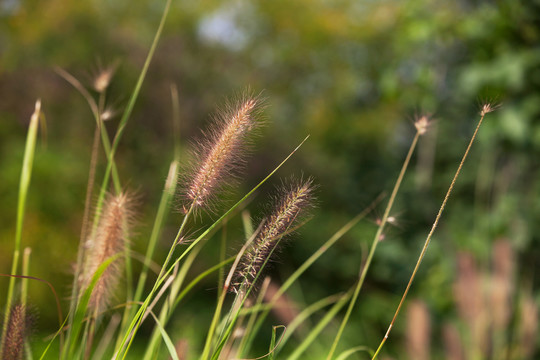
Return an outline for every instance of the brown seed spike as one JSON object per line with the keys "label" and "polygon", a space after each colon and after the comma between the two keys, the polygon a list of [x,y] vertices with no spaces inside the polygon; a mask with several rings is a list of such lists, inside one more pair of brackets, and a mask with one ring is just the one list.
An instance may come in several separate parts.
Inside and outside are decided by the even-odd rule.
{"label": "brown seed spike", "polygon": [[218,190],[225,185],[230,178],[234,176],[235,169],[242,165],[247,151],[246,144],[249,136],[260,123],[255,118],[261,103],[261,98],[247,96],[236,107],[224,112],[218,116],[216,125],[210,129],[208,137],[200,144],[198,153],[199,165],[187,182],[186,197],[189,202],[188,206],[184,205],[184,209],[192,206],[196,208],[207,207]]}
{"label": "brown seed spike", "polygon": [[25,306],[21,304],[14,305],[10,312],[4,339],[3,338],[1,359],[6,360],[16,360],[23,359],[25,338],[27,337],[30,329],[29,318],[27,315]]}
{"label": "brown seed spike", "polygon": [[312,206],[314,187],[310,178],[307,181],[292,185],[286,186],[280,191],[282,194],[277,200],[273,212],[269,217],[265,219],[260,232],[249,247],[238,267],[233,291],[239,292],[241,287],[250,287],[257,279],[262,268],[274,252],[281,239],[291,228],[295,222],[308,208]]}
{"label": "brown seed spike", "polygon": [[[94,274],[102,263],[108,259],[122,252],[126,243],[132,218],[131,201],[130,197],[124,193],[114,196],[112,196],[107,199],[95,236],[89,241],[89,247],[86,252],[87,256],[84,271],[82,278],[82,288],[86,288],[90,283]],[[121,275],[122,261],[120,257],[112,262],[102,275],[93,289],[88,308],[98,311],[108,304]]]}

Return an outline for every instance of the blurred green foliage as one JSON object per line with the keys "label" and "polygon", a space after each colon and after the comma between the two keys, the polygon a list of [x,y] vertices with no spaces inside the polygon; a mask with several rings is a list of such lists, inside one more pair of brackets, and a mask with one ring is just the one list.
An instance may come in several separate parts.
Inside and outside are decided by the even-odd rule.
{"label": "blurred green foliage", "polygon": [[[538,304],[540,245],[540,125],[540,2],[508,0],[491,1],[389,0],[384,1],[330,0],[269,1],[176,1],[116,159],[124,185],[139,192],[139,231],[132,245],[142,252],[173,151],[170,87],[174,83],[180,91],[182,149],[187,150],[222,100],[248,87],[268,98],[268,125],[251,159],[242,185],[246,190],[279,162],[308,133],[312,137],[280,174],[313,175],[320,186],[314,219],[291,241],[274,270],[277,279],[285,277],[329,236],[382,192],[390,190],[414,133],[413,115],[428,112],[435,120],[431,131],[422,140],[397,201],[398,226],[389,230],[380,246],[345,341],[347,346],[376,344],[383,335],[427,233],[476,122],[481,102],[491,101],[502,106],[487,118],[426,258],[411,295],[427,302],[437,325],[453,317],[452,282],[455,278],[456,252],[473,252],[483,268],[489,268],[492,243],[507,238],[517,253],[516,288],[532,291]],[[88,86],[101,68],[118,60],[119,66],[107,95],[110,108],[120,113],[135,82],[164,6],[160,1],[50,0],[10,0],[0,3],[0,272],[7,272],[10,265],[18,181],[27,124],[36,98],[41,98],[48,127],[36,157],[23,238],[24,244],[33,248],[31,274],[52,281],[61,294],[68,294],[71,266],[75,261],[94,122],[82,97],[52,70],[57,66],[66,69]],[[358,226],[322,258],[293,293],[299,301],[309,303],[352,286],[376,226],[368,221]],[[48,332],[54,329],[53,301],[45,286],[35,284],[30,295]],[[198,327],[203,332],[209,322],[184,311],[178,318],[190,327],[172,326],[185,338]],[[201,302],[190,301],[184,305],[200,313],[213,306],[214,291],[199,289]],[[386,351],[399,357],[403,343],[399,335],[406,321],[401,319]],[[209,246],[196,268],[202,270],[215,263],[217,250]],[[162,239],[162,250],[167,249],[180,215],[169,216],[170,230]],[[332,327],[319,345],[326,347],[338,327]],[[240,231],[230,230],[231,240],[238,246],[242,238]],[[254,203],[250,208],[255,218],[261,207]],[[107,124],[113,134],[118,118]],[[439,342],[433,354],[442,352]],[[383,211],[380,205],[372,220]],[[215,288],[214,278],[207,288]]]}

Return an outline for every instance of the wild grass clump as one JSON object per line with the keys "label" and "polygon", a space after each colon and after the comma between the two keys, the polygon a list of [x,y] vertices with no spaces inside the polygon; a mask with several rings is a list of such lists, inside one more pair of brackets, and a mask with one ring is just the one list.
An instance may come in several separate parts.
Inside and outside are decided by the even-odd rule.
{"label": "wild grass clump", "polygon": [[[429,131],[431,120],[427,115],[418,116],[414,124],[416,131],[372,240],[367,257],[358,263],[358,275],[349,288],[289,313],[287,328],[276,324],[267,340],[267,353],[254,354],[268,315],[282,304],[290,306],[293,297],[285,294],[315,262],[383,200],[381,195],[367,208],[340,228],[280,284],[263,275],[287,235],[300,228],[306,215],[313,206],[315,182],[312,178],[288,181],[277,191],[269,210],[255,230],[245,207],[258,191],[301,147],[308,137],[290,151],[279,164],[268,164],[268,174],[225,211],[219,212],[220,191],[242,177],[240,170],[246,166],[250,141],[263,123],[263,100],[249,92],[221,109],[201,141],[196,141],[195,160],[191,165],[181,167],[179,150],[174,152],[148,239],[132,236],[133,202],[121,180],[115,156],[146,75],[168,11],[169,1],[147,59],[111,141],[105,123],[108,119],[106,91],[111,82],[116,66],[104,67],[91,84],[96,97],[73,76],[60,68],[56,71],[80,92],[87,101],[96,123],[92,146],[85,206],[81,213],[81,233],[69,306],[65,318],[59,309],[60,321],[55,333],[47,339],[47,347],[33,358],[58,358],[62,360],[141,358],[145,360],[160,358],[184,359],[194,355],[203,360],[255,357],[272,359],[285,353],[288,359],[314,358],[308,352],[325,330],[328,350],[315,356],[342,360],[357,352],[367,352],[372,359],[376,358],[389,337],[454,188],[485,116],[496,107],[487,103],[481,109],[479,121],[442,201],[393,317],[388,316],[389,325],[378,348],[364,345],[361,338],[358,345],[337,352],[346,331],[378,247],[392,218],[391,213],[420,137]],[[20,182],[15,241],[2,335],[2,359],[21,359],[29,349],[26,307],[29,280],[41,280],[28,275],[30,252],[26,252],[19,266],[25,206],[33,165],[38,126],[43,117],[39,100],[30,123]],[[203,280],[217,274],[217,299],[205,334],[190,342],[177,336],[168,326],[175,315],[186,310],[178,306]],[[512,346],[503,330],[510,322],[512,261],[507,247],[498,244],[494,257],[493,289],[488,293],[494,316],[491,326],[500,332],[493,340],[494,351]],[[469,261],[462,260],[456,287],[456,299],[464,322],[473,320],[474,316],[465,312],[487,305],[478,298],[487,299],[476,284],[479,275]],[[420,302],[413,302],[408,315],[422,326],[418,334],[409,331],[409,352],[418,358],[427,357],[425,350],[431,344],[426,337],[430,330],[426,307]],[[182,205],[182,215],[177,225],[176,236],[162,239],[169,247],[164,259],[155,255],[158,241],[163,238],[164,221],[178,200]],[[534,356],[530,349],[537,323],[524,316],[519,335],[511,340],[524,346],[507,358],[518,359]],[[227,241],[226,223],[243,209],[244,235],[238,242],[244,245],[231,256],[226,255],[233,247]],[[219,262],[192,275],[202,248],[209,243],[221,249]],[[485,335],[477,329],[482,321],[468,324],[471,342],[479,349],[471,357],[485,351]],[[530,296],[519,302],[522,312],[536,316],[537,310]],[[210,224],[201,226],[196,214],[211,212],[215,218]],[[135,256],[130,242],[139,242],[147,247],[143,256]],[[449,347],[460,347],[460,339],[449,329],[445,337],[452,338]],[[141,261],[140,272],[135,272],[131,262],[135,258]],[[138,333],[145,321],[151,332],[142,336]],[[178,109],[177,91],[172,89],[173,108]],[[132,355],[135,342],[144,354]],[[291,347],[291,337],[301,333],[299,340]],[[100,165],[100,153],[104,153],[105,163]],[[221,244],[214,235],[220,230]]]}

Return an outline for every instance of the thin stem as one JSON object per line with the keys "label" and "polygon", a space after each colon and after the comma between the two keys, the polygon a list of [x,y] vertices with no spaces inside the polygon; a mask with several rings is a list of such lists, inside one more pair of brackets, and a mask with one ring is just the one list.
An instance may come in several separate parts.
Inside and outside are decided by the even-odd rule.
{"label": "thin stem", "polygon": [[361,269],[360,278],[357,284],[350,302],[345,316],[341,324],[326,360],[332,359],[334,353],[357,300],[359,294],[364,282],[367,272],[369,268],[381,236],[387,221],[390,212],[401,184],[420,135],[421,135],[419,131],[417,131],[410,147],[391,195],[380,224],[373,240],[371,248],[365,263]]}
{"label": "thin stem", "polygon": [[406,288],[399,303],[391,322],[385,335],[372,358],[372,360],[376,359],[383,346],[386,341],[399,313],[409,291],[421,263],[424,257],[433,234],[437,226],[451,194],[461,170],[470,150],[485,116],[486,112],[482,111],[481,117],[468,145],[450,185],[440,208],[430,231],[426,239],[423,247],[410,278]]}

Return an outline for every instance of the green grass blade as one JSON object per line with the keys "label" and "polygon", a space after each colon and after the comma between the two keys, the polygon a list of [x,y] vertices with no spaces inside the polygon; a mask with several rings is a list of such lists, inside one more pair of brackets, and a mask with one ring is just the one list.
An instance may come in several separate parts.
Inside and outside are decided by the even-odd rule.
{"label": "green grass blade", "polygon": [[109,258],[100,265],[93,276],[89,285],[79,300],[77,308],[73,318],[72,329],[70,336],[66,345],[68,346],[68,359],[75,359],[74,355],[78,344],[78,339],[87,310],[92,292],[97,283],[109,265],[121,255],[117,255]]}
{"label": "green grass blade", "polygon": [[340,326],[327,357],[327,360],[331,360],[352,312],[357,300],[373,258],[378,244],[388,219],[391,210],[405,174],[417,144],[420,134],[418,130],[412,142],[395,184],[391,195],[380,224],[374,238],[367,258],[365,264],[361,265],[360,276],[353,295],[346,313],[340,325]]}
{"label": "green grass blade", "polygon": [[[192,251],[178,272],[174,277],[174,280],[169,290],[169,294],[160,311],[159,320],[160,324],[166,325],[173,310],[174,300],[178,294],[179,290],[183,283],[191,266],[202,248],[201,245]],[[151,336],[150,341],[147,346],[144,358],[145,360],[149,360],[155,352],[159,344],[159,335],[158,328],[155,328]]]}
{"label": "green grass blade", "polygon": [[31,248],[27,247],[24,251],[23,255],[22,270],[22,275],[23,277],[21,283],[21,304],[26,307],[28,296],[28,281],[30,262]]}
{"label": "green grass blade", "polygon": [[347,303],[350,299],[353,292],[353,288],[341,297],[339,301],[335,303],[332,307],[325,315],[321,320],[310,332],[303,341],[288,358],[290,360],[296,360],[300,358],[300,357],[325,328],[327,328],[328,324]]}
{"label": "green grass blade", "polygon": [[353,348],[352,348],[345,351],[340,354],[336,359],[337,360],[345,360],[351,355],[355,353],[363,351],[368,353],[370,357],[373,356],[374,352],[373,349],[370,348],[366,346],[358,346]]}
{"label": "green grass blade", "polygon": [[278,346],[281,344],[281,339],[283,338],[284,334],[280,337],[280,341],[276,345],[276,339],[277,329],[280,328],[284,329],[284,333],[287,330],[285,326],[281,325],[277,325],[279,326],[273,326],[272,330],[272,334],[271,341],[270,343],[268,356],[267,356],[269,360],[273,360]]}
{"label": "green grass blade", "polygon": [[99,209],[104,199],[108,187],[111,170],[113,166],[115,154],[120,141],[135,104],[138,97],[151,62],[164,27],[165,22],[169,13],[171,0],[167,0],[159,25],[148,53],[144,64],[134,89],[131,95],[125,110],[124,111],[109,153],[108,161],[99,195],[97,208]]}
{"label": "green grass blade", "polygon": [[344,294],[336,294],[319,300],[302,310],[287,327],[287,331],[283,338],[282,343],[283,347],[294,333],[297,328],[302,324],[312,315],[323,308],[338,301],[343,298]]}
{"label": "green grass blade", "polygon": [[173,360],[179,360],[175,347],[167,333],[162,325],[155,315],[151,312],[150,314],[151,314],[155,321],[157,326],[169,352],[169,354]]}
{"label": "green grass blade", "polygon": [[[17,209],[16,231],[11,272],[12,276],[16,274],[18,270],[23,227],[26,201],[31,178],[34,157],[40,118],[42,117],[41,110],[41,101],[37,99],[34,112],[31,117],[27,136],[19,185],[19,189]],[[5,319],[2,334],[4,339],[14,293],[15,278],[11,277],[9,283],[6,301],[5,312]]]}
{"label": "green grass blade", "polygon": [[70,317],[70,314],[68,314],[68,315],[62,324],[61,324],[59,329],[52,338],[47,345],[43,351],[40,357],[40,360],[46,359],[45,358],[45,357],[48,351],[58,336],[64,331],[64,327]]}

